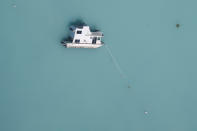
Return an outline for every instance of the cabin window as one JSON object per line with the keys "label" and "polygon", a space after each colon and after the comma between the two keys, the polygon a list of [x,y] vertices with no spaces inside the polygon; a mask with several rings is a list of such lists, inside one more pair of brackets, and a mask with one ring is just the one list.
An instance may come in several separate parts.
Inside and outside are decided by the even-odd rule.
{"label": "cabin window", "polygon": [[101,40],[100,36],[99,38],[98,36],[98,40]]}
{"label": "cabin window", "polygon": [[80,43],[80,41],[81,40],[77,39],[76,38],[75,43]]}
{"label": "cabin window", "polygon": [[82,31],[77,31],[77,34],[82,34]]}

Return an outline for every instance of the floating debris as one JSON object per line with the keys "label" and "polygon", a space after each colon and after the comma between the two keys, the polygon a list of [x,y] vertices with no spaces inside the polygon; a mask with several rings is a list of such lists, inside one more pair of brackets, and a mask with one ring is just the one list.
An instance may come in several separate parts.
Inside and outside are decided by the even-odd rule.
{"label": "floating debris", "polygon": [[179,28],[180,26],[180,24],[176,24],[176,28]]}
{"label": "floating debris", "polygon": [[148,112],[146,111],[143,113],[146,115],[148,115]]}

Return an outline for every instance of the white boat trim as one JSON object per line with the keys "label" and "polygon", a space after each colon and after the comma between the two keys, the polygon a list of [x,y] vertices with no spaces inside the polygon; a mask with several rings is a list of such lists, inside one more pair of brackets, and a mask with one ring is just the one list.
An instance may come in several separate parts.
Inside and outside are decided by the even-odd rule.
{"label": "white boat trim", "polygon": [[96,44],[82,43],[78,44],[80,43],[64,43],[66,44],[62,44],[67,48],[98,48],[102,46],[104,45],[102,44]]}

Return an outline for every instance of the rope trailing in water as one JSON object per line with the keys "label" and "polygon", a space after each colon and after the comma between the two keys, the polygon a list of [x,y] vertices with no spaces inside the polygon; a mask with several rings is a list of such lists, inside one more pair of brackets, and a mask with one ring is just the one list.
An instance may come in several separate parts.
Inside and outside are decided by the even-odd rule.
{"label": "rope trailing in water", "polygon": [[131,87],[129,83],[130,83],[128,77],[127,76],[123,71],[118,62],[112,53],[112,52],[108,45],[104,44],[106,45],[104,46],[111,58],[118,72],[120,73],[121,77],[124,77],[122,78],[128,81],[128,88],[130,88]]}

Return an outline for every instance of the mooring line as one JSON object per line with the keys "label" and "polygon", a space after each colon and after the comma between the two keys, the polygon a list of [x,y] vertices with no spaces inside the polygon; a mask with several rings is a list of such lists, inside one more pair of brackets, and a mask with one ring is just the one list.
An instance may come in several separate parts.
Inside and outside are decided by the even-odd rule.
{"label": "mooring line", "polygon": [[127,76],[123,71],[121,67],[116,59],[112,53],[112,52],[108,45],[105,45],[105,47],[112,60],[112,61],[114,64],[117,70],[123,78],[123,79],[127,80],[128,84],[128,88],[132,87],[130,85],[130,84],[129,80]]}
{"label": "mooring line", "polygon": [[105,47],[107,50],[107,51],[109,54],[116,68],[120,74],[121,76],[126,78],[126,76],[123,72],[119,64],[114,56],[111,51],[109,47],[107,46],[109,45],[105,45]]}

